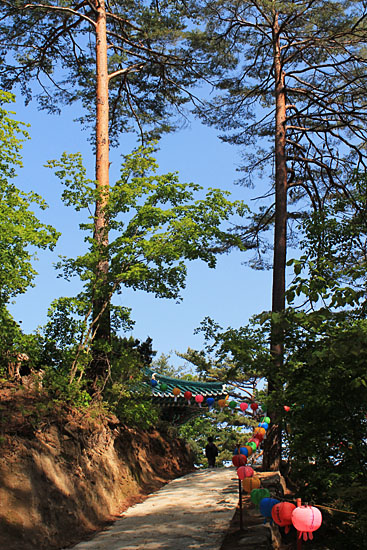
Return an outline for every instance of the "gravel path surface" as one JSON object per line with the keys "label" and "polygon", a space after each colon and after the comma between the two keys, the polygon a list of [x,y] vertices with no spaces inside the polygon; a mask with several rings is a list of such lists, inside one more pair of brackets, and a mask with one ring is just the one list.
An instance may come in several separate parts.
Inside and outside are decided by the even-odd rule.
{"label": "gravel path surface", "polygon": [[72,550],[219,550],[238,503],[238,483],[235,469],[231,467],[201,470],[174,480],[147,498],[144,502],[131,507],[112,525],[106,530],[99,533],[91,540],[77,544]]}

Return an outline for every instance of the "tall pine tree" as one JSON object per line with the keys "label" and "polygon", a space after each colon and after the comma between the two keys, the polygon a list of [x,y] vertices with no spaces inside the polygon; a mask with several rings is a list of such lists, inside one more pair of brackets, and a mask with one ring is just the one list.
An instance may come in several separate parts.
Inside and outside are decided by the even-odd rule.
{"label": "tall pine tree", "polygon": [[186,67],[185,54],[180,45],[183,30],[182,13],[176,4],[156,2],[150,5],[137,1],[111,0],[46,0],[40,1],[0,0],[1,27],[0,32],[1,51],[0,82],[6,90],[18,85],[29,102],[35,90],[40,107],[50,112],[59,112],[62,105],[80,101],[86,111],[80,122],[92,125],[96,164],[95,173],[97,196],[95,204],[94,231],[95,249],[99,256],[92,301],[93,305],[94,360],[93,365],[94,389],[106,370],[106,356],[104,351],[110,339],[110,309],[111,284],[108,280],[109,262],[109,222],[108,218],[109,178],[109,155],[110,143],[116,143],[121,132],[135,130],[150,137],[173,128],[171,121],[174,109],[178,111],[187,98],[182,92],[183,87],[192,83],[195,77]]}
{"label": "tall pine tree", "polygon": [[[261,230],[274,226],[271,352],[274,360],[273,374],[268,379],[268,393],[280,391],[278,373],[282,370],[284,332],[279,315],[285,308],[287,241],[287,225],[296,205],[304,213],[310,206],[319,210],[335,193],[347,192],[347,183],[352,168],[366,169],[366,155],[364,147],[366,140],[366,64],[363,48],[366,38],[365,28],[366,8],[364,3],[355,1],[303,0],[286,1],[268,0],[204,0],[196,6],[206,28],[193,34],[193,44],[201,49],[201,61],[207,60],[208,67],[214,58],[221,66],[214,84],[219,92],[215,99],[197,111],[205,122],[222,130],[222,140],[243,147],[245,160],[243,182],[253,183],[253,174],[258,174],[269,181],[269,190],[265,195],[274,199],[256,215],[249,227],[237,229],[245,241],[259,242]],[[266,442],[265,467],[278,469],[281,456],[281,429],[275,411],[268,411],[274,420]]]}

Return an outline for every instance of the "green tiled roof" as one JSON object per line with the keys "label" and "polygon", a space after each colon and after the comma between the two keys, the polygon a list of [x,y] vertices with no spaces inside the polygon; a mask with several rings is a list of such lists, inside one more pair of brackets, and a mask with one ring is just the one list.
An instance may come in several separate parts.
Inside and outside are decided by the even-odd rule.
{"label": "green tiled roof", "polygon": [[[207,408],[206,399],[210,397],[215,399],[215,402],[226,397],[226,386],[220,382],[209,382],[193,381],[178,379],[162,375],[150,369],[145,369],[146,376],[145,383],[151,387],[153,402],[157,403],[161,407],[162,417],[176,424],[181,424],[192,417],[200,414],[203,409]],[[201,394],[204,398],[201,407],[195,402],[195,396]],[[183,397],[186,391],[190,391],[192,395],[189,405],[187,400]],[[172,389],[179,388],[181,392],[176,401]],[[152,374],[158,383],[154,388],[151,384]],[[162,390],[160,385],[164,383],[168,387]]]}
{"label": "green tiled roof", "polygon": [[[226,394],[226,390],[225,385],[220,382],[210,382],[192,381],[173,378],[156,373],[150,369],[146,369],[149,385],[153,374],[159,385],[152,387],[152,396],[158,398],[170,398],[174,399],[174,395],[172,392],[173,388],[179,388],[181,392],[177,399],[178,403],[181,400],[186,403],[186,400],[183,396],[186,391],[190,391],[192,394],[192,401],[197,394],[203,395],[204,399],[208,397],[212,397],[216,399],[224,398]],[[163,391],[159,386],[164,382],[168,388]]]}

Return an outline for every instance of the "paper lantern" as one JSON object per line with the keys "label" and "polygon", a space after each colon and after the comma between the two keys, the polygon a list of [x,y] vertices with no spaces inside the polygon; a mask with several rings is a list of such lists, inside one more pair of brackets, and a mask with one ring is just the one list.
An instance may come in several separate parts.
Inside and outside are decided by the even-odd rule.
{"label": "paper lantern", "polygon": [[150,381],[151,385],[153,388],[157,386],[158,385],[158,381],[152,378]]}
{"label": "paper lantern", "polygon": [[251,493],[254,489],[258,489],[260,487],[261,483],[260,479],[256,476],[251,476],[253,477],[246,477],[242,482],[242,486],[244,491],[248,493]]}
{"label": "paper lantern", "polygon": [[240,408],[243,413],[247,410],[248,406],[248,404],[244,402],[240,403]]}
{"label": "paper lantern", "polygon": [[266,422],[264,423],[270,424],[271,419],[267,416],[266,416],[262,418],[261,422]]}
{"label": "paper lantern", "polygon": [[261,443],[260,444],[263,442],[264,436],[262,434],[256,434],[256,436],[255,440],[257,440]]}
{"label": "paper lantern", "polygon": [[265,497],[260,501],[259,508],[260,512],[265,518],[265,522],[269,519],[271,524],[272,522],[272,507],[279,503],[279,500],[273,498]]}
{"label": "paper lantern", "polygon": [[258,408],[258,404],[256,403],[252,403],[250,406],[253,411],[255,412]]}
{"label": "paper lantern", "polygon": [[244,480],[245,478],[249,478],[253,476],[254,475],[254,471],[251,467],[247,466],[240,466],[237,470],[237,474],[239,479]]}
{"label": "paper lantern", "polygon": [[257,508],[259,506],[260,502],[263,498],[270,497],[270,493],[268,489],[262,488],[256,488],[251,491],[250,499],[254,504]]}
{"label": "paper lantern", "polygon": [[188,401],[188,405],[192,404],[191,403],[192,392],[188,391],[187,390],[184,394],[184,398]]}
{"label": "paper lantern", "polygon": [[240,466],[245,466],[247,462],[247,457],[243,455],[239,454],[232,456],[232,464],[237,468],[242,467]]}
{"label": "paper lantern", "polygon": [[263,422],[259,424],[259,427],[266,429],[264,430],[267,431],[269,426],[268,423]]}
{"label": "paper lantern", "polygon": [[258,430],[256,434],[256,437],[262,436],[264,438],[266,434],[266,429],[262,427],[258,427],[257,430]]}
{"label": "paper lantern", "polygon": [[199,407],[203,406],[201,405],[204,399],[203,395],[199,394],[195,396],[195,401],[199,406]]}
{"label": "paper lantern", "polygon": [[211,410],[213,406],[215,401],[214,398],[210,397],[206,399],[206,402],[208,406],[210,412],[210,410]]}
{"label": "paper lantern", "polygon": [[290,406],[286,406],[285,404],[284,409],[287,413],[288,412],[290,411]]}
{"label": "paper lantern", "polygon": [[251,456],[253,452],[253,448],[251,446],[247,445],[245,446],[246,450],[247,448],[248,454],[247,456],[249,457]]}
{"label": "paper lantern", "polygon": [[160,383],[160,388],[162,391],[166,391],[168,388],[167,384],[165,383]]}
{"label": "paper lantern", "polygon": [[292,524],[292,513],[296,507],[293,503],[287,502],[281,502],[272,507],[272,518],[277,525],[281,527],[285,527],[285,533],[288,533]]}
{"label": "paper lantern", "polygon": [[229,402],[228,406],[233,410],[237,407],[237,403],[234,401],[230,401],[232,402]]}
{"label": "paper lantern", "polygon": [[176,387],[174,388],[173,388],[172,392],[174,396],[174,402],[177,402],[177,398],[178,396],[181,392],[182,391],[178,388]]}
{"label": "paper lantern", "polygon": [[227,406],[227,403],[225,399],[220,399],[219,401],[218,399],[218,404],[221,409],[222,409]]}
{"label": "paper lantern", "polygon": [[319,509],[315,507],[309,506],[301,506],[295,508],[292,513],[291,518],[293,526],[297,529],[299,539],[303,534],[303,538],[306,542],[307,539],[313,540],[313,531],[317,530],[321,526],[322,522],[322,515]]}
{"label": "paper lantern", "polygon": [[248,448],[246,447],[240,447],[239,451],[240,453],[241,454],[246,456],[247,458],[248,454]]}
{"label": "paper lantern", "polygon": [[252,447],[250,448],[254,451],[256,451],[257,447],[256,443],[252,441],[251,441],[245,446],[250,447]]}

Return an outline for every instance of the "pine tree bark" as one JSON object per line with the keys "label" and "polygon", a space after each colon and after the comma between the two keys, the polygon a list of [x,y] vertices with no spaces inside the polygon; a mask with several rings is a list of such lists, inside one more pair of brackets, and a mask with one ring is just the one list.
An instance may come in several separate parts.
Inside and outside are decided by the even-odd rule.
{"label": "pine tree bark", "polygon": [[94,230],[94,242],[99,259],[95,268],[95,279],[93,291],[93,323],[92,362],[86,375],[91,379],[91,389],[94,394],[98,394],[101,390],[108,371],[108,346],[110,342],[110,318],[108,273],[109,269],[108,248],[109,241],[108,234],[108,217],[106,209],[109,193],[109,89],[106,13],[105,0],[95,0],[96,15],[96,170],[96,177],[98,196],[95,207]]}
{"label": "pine tree bark", "polygon": [[[272,300],[272,313],[284,312],[285,306],[287,231],[287,173],[286,150],[286,106],[285,75],[282,67],[278,20],[276,16],[273,31],[275,92],[276,107],[275,114],[275,219],[274,242],[273,275]],[[268,410],[272,423],[268,431],[264,447],[264,458],[263,465],[265,470],[279,470],[281,462],[281,427],[276,411]],[[283,342],[284,336],[282,326],[272,321],[271,334],[271,352],[273,359],[273,374],[268,380],[268,394],[279,391],[277,380],[283,364]]]}

